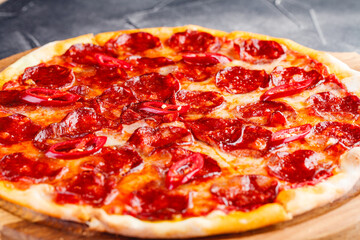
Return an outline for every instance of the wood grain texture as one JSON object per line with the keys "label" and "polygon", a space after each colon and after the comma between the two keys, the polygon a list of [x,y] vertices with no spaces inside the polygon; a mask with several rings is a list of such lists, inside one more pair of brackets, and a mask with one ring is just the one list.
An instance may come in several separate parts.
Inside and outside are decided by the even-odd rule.
{"label": "wood grain texture", "polygon": [[[295,240],[305,239],[318,240],[326,240],[360,239],[360,194],[360,183],[353,190],[353,191],[343,198],[325,206],[296,217],[293,220],[257,230],[239,234],[234,234],[210,237],[209,239],[248,240],[276,240],[280,239]],[[128,238],[108,234],[98,233],[87,231],[83,224],[71,223],[40,215],[33,214],[31,210],[19,209],[3,201],[0,201],[0,206],[6,210],[0,209],[0,240],[13,240],[17,239],[26,240],[78,240],[83,239],[92,240],[96,240],[100,239],[104,240],[113,239],[123,240]],[[331,53],[333,55],[346,63],[354,69],[360,71],[360,55],[354,52],[352,53]],[[30,51],[11,56],[0,61],[0,71]],[[21,215],[33,221],[27,221],[15,215]]]}

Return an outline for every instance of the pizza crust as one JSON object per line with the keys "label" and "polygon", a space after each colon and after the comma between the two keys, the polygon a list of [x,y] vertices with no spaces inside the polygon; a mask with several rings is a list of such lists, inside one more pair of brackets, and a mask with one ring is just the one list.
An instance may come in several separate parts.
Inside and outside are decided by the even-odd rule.
{"label": "pizza crust", "polygon": [[[259,228],[290,219],[294,216],[331,202],[344,195],[353,188],[360,177],[360,148],[354,148],[342,157],[340,161],[340,172],[316,185],[282,191],[278,196],[275,203],[267,204],[255,210],[248,212],[233,212],[226,214],[220,211],[215,211],[206,216],[188,218],[183,220],[163,221],[157,221],[153,222],[140,220],[131,216],[123,215],[110,215],[103,210],[89,206],[84,206],[69,204],[59,205],[51,201],[53,190],[52,186],[44,184],[35,185],[24,191],[15,189],[11,183],[5,182],[0,182],[0,196],[7,201],[17,204],[43,214],[65,220],[86,223],[90,229],[137,237],[150,238],[184,238],[205,236],[218,234],[240,232]],[[347,79],[355,79],[354,82],[360,79],[360,74],[330,55],[326,53],[307,48],[287,39],[275,38],[263,35],[239,31],[228,33],[192,25],[187,26],[177,27],[152,28],[103,33],[94,36],[89,34],[66,40],[49,43],[23,57],[0,73],[0,87],[6,82],[18,77],[26,68],[49,60],[54,56],[63,54],[71,45],[78,43],[92,43],[103,44],[111,38],[123,33],[142,31],[161,35],[161,40],[167,39],[174,33],[190,29],[208,32],[218,37],[226,37],[231,39],[240,38],[255,38],[265,40],[274,40],[285,45],[286,47],[307,55],[314,59],[327,65],[330,73],[334,73],[343,81],[347,83]]]}

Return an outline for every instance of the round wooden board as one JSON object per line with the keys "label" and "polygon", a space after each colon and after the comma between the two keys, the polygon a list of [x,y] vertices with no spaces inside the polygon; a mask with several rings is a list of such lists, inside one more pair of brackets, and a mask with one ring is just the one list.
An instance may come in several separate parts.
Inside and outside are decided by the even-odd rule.
{"label": "round wooden board", "polygon": [[[250,240],[274,240],[285,239],[289,240],[306,239],[316,240],[325,239],[329,240],[360,239],[360,194],[360,183],[347,196],[337,201],[299,216],[288,222],[278,224],[257,230],[239,234],[224,235],[211,237],[206,239]],[[19,214],[19,209],[0,200],[0,206],[7,210],[0,209],[0,240],[78,240],[82,239],[95,240],[99,240],[116,239],[121,240],[129,238],[107,234],[90,232],[80,224],[66,222],[39,215],[38,218],[32,218],[32,221],[27,221],[15,216]],[[330,53],[354,69],[360,71],[360,55],[356,53]],[[0,61],[0,71],[21,57],[30,51],[17,54]],[[22,214],[33,216],[30,210],[20,210]]]}

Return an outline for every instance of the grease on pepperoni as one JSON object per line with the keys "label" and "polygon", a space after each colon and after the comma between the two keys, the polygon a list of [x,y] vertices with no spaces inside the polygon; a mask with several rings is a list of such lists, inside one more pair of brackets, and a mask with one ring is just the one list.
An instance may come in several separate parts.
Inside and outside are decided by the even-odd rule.
{"label": "grease on pepperoni", "polygon": [[21,91],[17,90],[2,90],[4,91],[0,91],[0,105],[3,106],[9,107],[16,106],[20,104],[21,104],[21,100],[20,95],[21,95]]}
{"label": "grease on pepperoni", "polygon": [[149,33],[145,32],[134,32],[136,33],[125,34],[121,34],[120,36],[115,39],[111,39],[106,43],[105,44],[106,47],[125,50],[125,51],[136,52],[142,52],[149,49],[153,49],[161,46],[161,42],[159,38]]}
{"label": "grease on pepperoni", "polygon": [[167,66],[169,65],[173,65],[175,62],[171,59],[164,57],[158,57],[152,58],[148,57],[132,56],[127,59],[127,61],[128,61],[133,65],[140,69],[145,70],[149,68],[152,69],[154,69]]}
{"label": "grease on pepperoni", "polygon": [[64,169],[56,166],[56,164],[38,160],[39,159],[33,159],[26,156],[22,153],[14,153],[4,156],[0,161],[0,178],[7,181],[16,182],[38,183],[53,180]]}
{"label": "grease on pepperoni", "polygon": [[270,175],[282,180],[297,184],[303,183],[310,184],[314,184],[320,180],[330,176],[331,174],[331,166],[328,162],[327,164],[320,163],[320,156],[315,151],[309,150],[298,150],[292,153],[284,152],[278,152],[273,155],[270,159],[267,164],[267,170]]}
{"label": "grease on pepperoni", "polygon": [[187,31],[175,33],[168,39],[167,43],[169,47],[177,51],[192,51],[207,52],[205,51],[212,52],[216,52],[221,46],[221,42],[219,38],[214,36],[209,33],[196,31],[192,30],[187,30]]}
{"label": "grease on pepperoni", "polygon": [[179,105],[189,105],[191,109],[187,112],[190,113],[199,113],[206,114],[211,112],[219,108],[223,105],[225,101],[224,97],[220,94],[216,92],[212,91],[196,91],[180,90],[173,96],[175,97],[171,99],[174,104]]}
{"label": "grease on pepperoni", "polygon": [[32,140],[33,138],[41,128],[41,127],[33,123],[31,119],[23,115],[19,114],[14,114],[9,116],[0,118],[0,144],[7,145],[15,144],[20,142]]}
{"label": "grease on pepperoni", "polygon": [[143,127],[137,129],[131,136],[128,141],[128,143],[138,150],[144,154],[149,155],[153,153],[157,149],[163,148],[171,146],[182,145],[189,145],[193,143],[193,137],[189,130],[185,129],[185,128],[169,126],[170,127],[161,127],[157,128]]}
{"label": "grease on pepperoni", "polygon": [[73,204],[86,204],[91,205],[95,207],[100,207],[104,205],[109,203],[117,193],[117,190],[115,189],[116,183],[113,178],[107,178],[102,174],[98,172],[90,171],[82,171],[70,179],[65,179],[55,188],[56,192],[55,201],[60,204],[64,204],[68,203]]}
{"label": "grease on pepperoni", "polygon": [[225,152],[229,152],[238,156],[246,156],[259,157],[265,154],[268,150],[272,132],[263,128],[257,126],[246,124],[241,120],[237,119],[232,119],[203,118],[193,121],[189,121],[185,123],[187,127],[191,129],[192,132],[197,139],[205,142],[213,146],[217,146]]}
{"label": "grease on pepperoni", "polygon": [[131,89],[137,99],[141,101],[148,101],[152,100],[159,101],[163,101],[169,98],[176,92],[179,90],[180,86],[179,82],[170,74],[166,76],[155,73],[149,73],[143,75],[132,78],[125,82],[125,86]]}
{"label": "grease on pepperoni", "polygon": [[341,119],[345,118],[348,119],[353,119],[359,115],[360,100],[357,96],[353,95],[348,95],[342,98],[338,97],[330,92],[322,92],[309,97],[306,101],[309,105],[310,114],[314,114],[321,117],[328,118],[334,117]]}
{"label": "grease on pepperoni", "polygon": [[285,54],[285,50],[283,46],[275,41],[271,41],[254,39],[237,39],[234,43],[234,47],[238,54],[240,59],[247,62],[254,63],[268,63],[283,56]]}
{"label": "grease on pepperoni", "polygon": [[298,67],[291,67],[285,68],[281,66],[277,66],[271,73],[270,76],[271,82],[274,86],[278,86],[287,84],[291,84],[296,82],[300,82],[310,80],[312,80],[312,86],[316,85],[320,80],[324,79],[322,75],[318,72],[316,70],[306,71],[302,68]]}
{"label": "grease on pepperoni", "polygon": [[222,180],[212,185],[210,190],[212,194],[216,197],[221,204],[226,206],[230,210],[238,210],[246,212],[256,209],[262,205],[274,202],[278,194],[278,182],[271,178],[265,176],[259,175],[238,175],[226,180]]}
{"label": "grease on pepperoni", "polygon": [[39,65],[31,67],[26,68],[23,75],[21,77],[21,82],[26,85],[36,86],[41,87],[55,89],[62,89],[71,87],[75,80],[74,72],[70,69],[62,66],[56,65],[50,65],[48,66],[44,64],[39,64]]}
{"label": "grease on pepperoni", "polygon": [[[245,105],[237,106],[236,110],[238,117],[251,121],[257,124],[266,125],[270,126],[285,125],[289,120],[293,119],[296,115],[295,110],[289,105],[283,102],[267,101],[259,101],[261,102],[250,103]],[[277,114],[282,114],[280,115],[284,117],[284,121],[278,119],[280,118],[275,119]]]}
{"label": "grease on pepperoni", "polygon": [[264,87],[268,86],[269,78],[267,74],[264,70],[254,70],[246,69],[242,67],[238,66],[234,66],[232,67],[228,67],[218,72],[216,76],[216,86],[222,90],[232,94],[242,94],[254,91],[260,87]]}
{"label": "grease on pepperoni", "polygon": [[130,209],[125,213],[140,219],[147,220],[167,220],[172,219],[177,216],[186,214],[187,210],[191,203],[190,197],[186,194],[172,191],[170,191],[158,183],[153,181],[145,185],[144,187],[134,191],[130,194],[129,199],[129,203]]}
{"label": "grease on pepperoni", "polygon": [[128,77],[126,71],[122,68],[118,67],[98,66],[100,67],[96,67],[91,71],[79,74],[78,73],[77,80],[80,84],[84,84],[89,86],[96,87],[105,88],[110,86],[115,83],[120,82],[124,82]]}

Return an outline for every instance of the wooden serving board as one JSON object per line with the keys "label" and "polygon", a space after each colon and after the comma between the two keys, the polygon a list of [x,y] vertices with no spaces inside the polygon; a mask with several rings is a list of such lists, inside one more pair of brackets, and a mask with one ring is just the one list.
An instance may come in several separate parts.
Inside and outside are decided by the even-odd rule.
{"label": "wooden serving board", "polygon": [[[276,240],[283,239],[292,240],[303,239],[320,240],[325,239],[329,240],[360,239],[360,182],[346,197],[345,197],[325,206],[296,217],[292,220],[287,222],[278,224],[261,229],[244,233],[218,236],[207,238],[210,239],[247,240]],[[2,201],[0,201],[0,206],[5,209],[0,208],[0,240],[78,240],[82,239],[95,240],[104,240],[113,239],[124,240],[129,238],[107,234],[90,232],[81,224],[61,221],[40,215],[36,218],[32,217],[32,221],[28,221],[18,217],[19,211],[15,206]],[[335,56],[347,64],[354,69],[360,71],[360,55],[355,53],[331,53]],[[21,57],[30,51],[17,54],[0,61],[0,71]],[[21,210],[23,216],[33,216],[31,211]]]}

